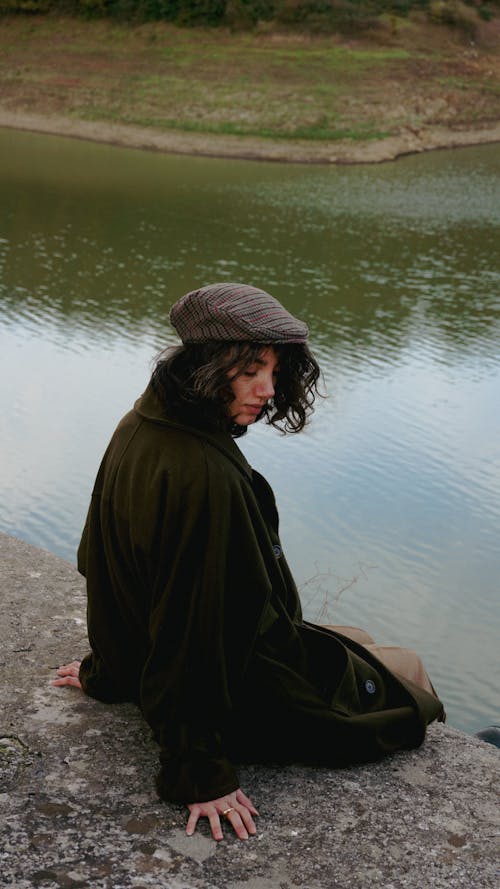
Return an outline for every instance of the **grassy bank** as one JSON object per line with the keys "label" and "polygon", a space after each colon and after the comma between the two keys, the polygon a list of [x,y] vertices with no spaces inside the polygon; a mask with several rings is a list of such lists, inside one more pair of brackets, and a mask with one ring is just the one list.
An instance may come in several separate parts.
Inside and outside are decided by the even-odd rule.
{"label": "grassy bank", "polygon": [[500,19],[482,23],[475,44],[447,26],[431,25],[426,18],[387,19],[379,28],[359,39],[314,36],[265,30],[241,33],[210,29],[181,29],[161,22],[132,27],[107,21],[85,21],[50,16],[0,18],[0,110],[25,113],[178,132],[256,137],[262,139],[363,143],[438,126],[454,130],[476,130],[500,121]]}

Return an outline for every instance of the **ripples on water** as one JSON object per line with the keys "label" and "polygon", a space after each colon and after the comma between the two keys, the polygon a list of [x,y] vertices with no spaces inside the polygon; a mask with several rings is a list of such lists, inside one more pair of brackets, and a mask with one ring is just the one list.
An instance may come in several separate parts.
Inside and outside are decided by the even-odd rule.
{"label": "ripples on water", "polygon": [[73,560],[97,464],[115,424],[145,386],[154,353],[175,339],[167,321],[170,304],[184,291],[213,280],[247,280],[270,289],[309,323],[313,347],[323,366],[328,397],[319,402],[313,423],[303,435],[284,438],[266,428],[255,428],[241,446],[274,485],[282,517],[282,536],[303,595],[307,617],[368,626],[381,641],[401,641],[421,651],[446,702],[451,723],[473,731],[496,719],[500,497],[499,325],[500,313],[500,161],[497,148],[433,154],[378,167],[328,169],[171,158],[19,134],[0,134],[0,169],[3,173],[0,242],[1,353],[3,410],[0,527]]}

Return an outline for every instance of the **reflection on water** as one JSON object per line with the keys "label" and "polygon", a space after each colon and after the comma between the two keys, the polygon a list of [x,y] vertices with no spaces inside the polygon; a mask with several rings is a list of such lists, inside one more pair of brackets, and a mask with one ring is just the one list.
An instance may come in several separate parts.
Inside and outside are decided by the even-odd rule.
{"label": "reflection on water", "polygon": [[216,280],[244,280],[267,288],[310,324],[313,347],[321,360],[328,396],[319,403],[313,423],[301,436],[283,438],[267,428],[255,428],[241,443],[246,455],[273,483],[281,510],[283,539],[302,592],[307,617],[366,625],[383,641],[400,641],[421,650],[446,704],[451,723],[472,731],[499,718],[496,708],[500,507],[499,407],[500,277],[500,157],[496,146],[426,155],[378,167],[320,168],[167,157],[0,130],[1,223],[0,238],[0,321],[3,409],[0,528],[73,559],[96,467],[115,423],[145,385],[154,352],[175,339],[167,321],[170,304],[187,289]]}

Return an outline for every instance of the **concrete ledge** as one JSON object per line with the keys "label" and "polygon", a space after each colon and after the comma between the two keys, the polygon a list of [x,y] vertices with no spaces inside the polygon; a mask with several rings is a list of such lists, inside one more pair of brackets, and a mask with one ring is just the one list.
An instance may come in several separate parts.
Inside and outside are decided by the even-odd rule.
{"label": "concrete ledge", "polygon": [[451,728],[433,725],[423,748],[373,765],[332,772],[326,769],[247,767],[241,770],[242,784],[261,812],[258,836],[242,843],[228,832],[223,843],[212,842],[205,824],[192,839],[184,836],[185,810],[159,802],[153,788],[157,749],[136,709],[129,705],[104,706],[69,688],[56,689],[48,685],[56,665],[86,652],[84,587],[74,567],[63,560],[0,533],[1,626],[0,631],[1,707],[0,736],[1,812],[0,885],[17,889],[84,887],[112,889],[162,889],[286,889],[300,885],[313,889],[381,887],[492,889],[498,885],[499,817],[496,784],[500,762],[498,750]]}

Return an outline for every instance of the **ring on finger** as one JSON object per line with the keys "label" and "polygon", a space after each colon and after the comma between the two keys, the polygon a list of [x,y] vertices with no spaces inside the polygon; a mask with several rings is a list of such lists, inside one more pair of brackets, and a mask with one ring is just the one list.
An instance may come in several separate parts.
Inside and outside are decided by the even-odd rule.
{"label": "ring on finger", "polygon": [[227,809],[223,810],[221,814],[224,816],[226,816],[230,813],[236,810],[235,809],[234,807],[228,807]]}

